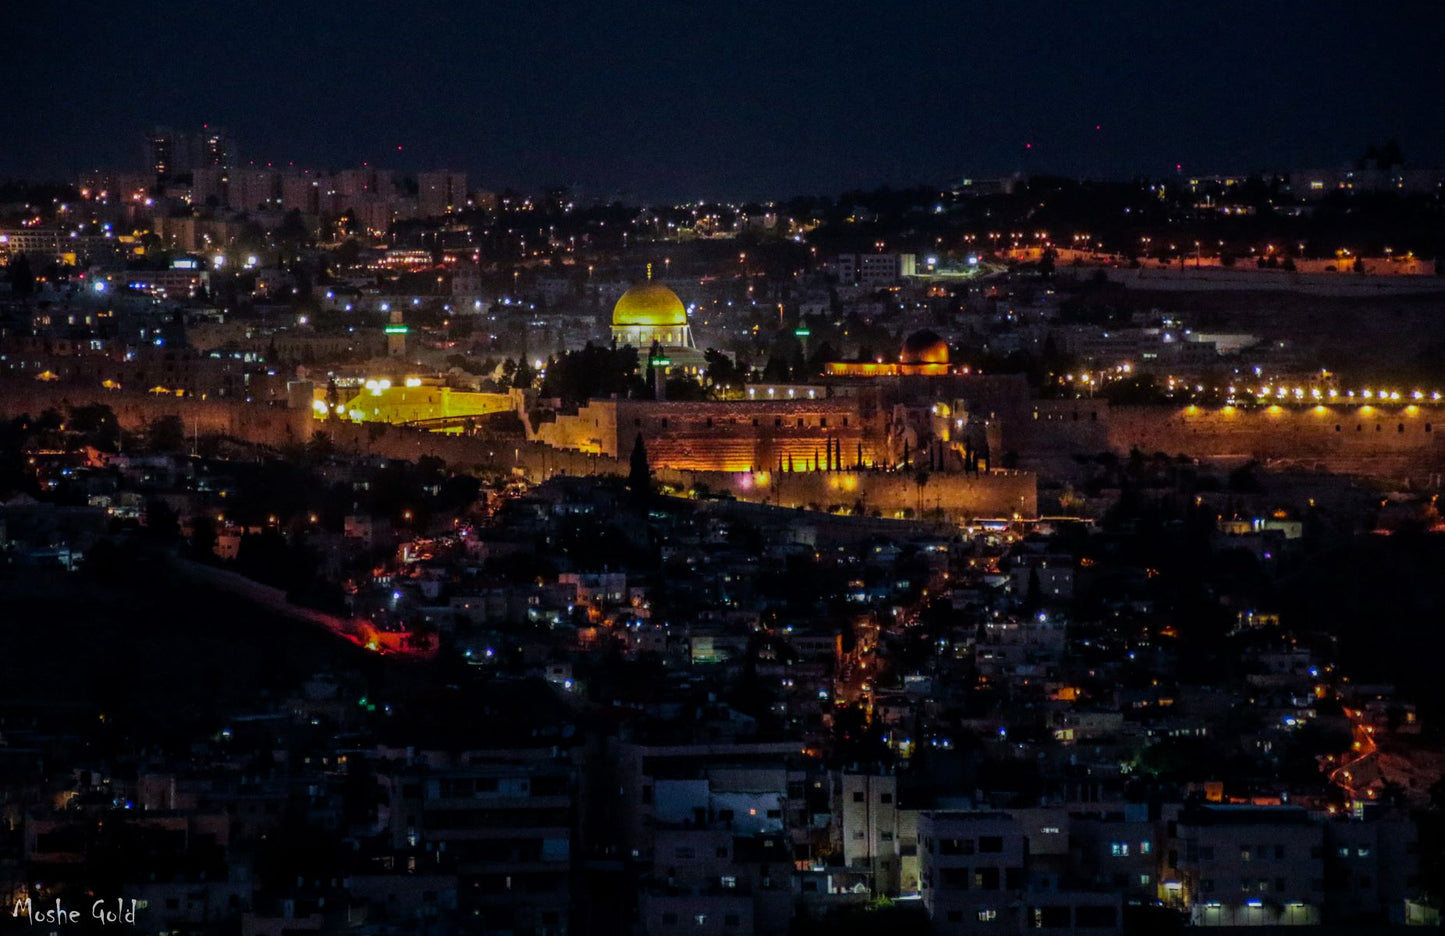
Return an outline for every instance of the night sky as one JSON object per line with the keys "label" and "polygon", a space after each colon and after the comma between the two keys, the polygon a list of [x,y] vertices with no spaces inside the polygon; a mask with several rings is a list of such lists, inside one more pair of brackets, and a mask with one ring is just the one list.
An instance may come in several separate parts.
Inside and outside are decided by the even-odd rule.
{"label": "night sky", "polygon": [[1182,4],[1169,0],[1092,2],[623,2],[263,2],[25,3],[3,14],[6,81],[0,95],[0,177],[64,179],[89,166],[141,167],[141,136],[151,124],[228,126],[238,139],[241,159],[333,169],[366,162],[400,170],[456,166],[471,173],[473,186],[525,188],[571,183],[586,197],[678,199],[782,196],[1024,171],[1114,177],[1184,171],[1237,171],[1349,163],[1369,144],[1396,138],[1414,165],[1445,164],[1445,19],[1436,0],[1377,5],[1316,0]]}

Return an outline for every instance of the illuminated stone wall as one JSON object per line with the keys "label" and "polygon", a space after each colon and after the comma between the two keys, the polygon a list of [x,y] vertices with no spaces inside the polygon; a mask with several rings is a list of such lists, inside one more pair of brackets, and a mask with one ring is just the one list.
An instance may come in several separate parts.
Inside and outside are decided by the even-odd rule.
{"label": "illuminated stone wall", "polygon": [[1020,408],[998,424],[998,448],[992,451],[997,464],[1010,455],[1018,458],[1020,466],[1048,473],[1067,471],[1075,454],[1095,454],[1113,449],[1114,445],[1109,432],[1111,414],[1108,402],[1102,399],[1034,400],[1026,409]]}
{"label": "illuminated stone wall", "polygon": [[855,401],[844,399],[816,400],[709,402],[594,400],[574,414],[560,414],[555,421],[539,425],[532,437],[552,447],[626,459],[641,433],[652,466],[701,471],[744,471],[760,469],[827,467],[830,444],[841,449],[834,458],[847,467],[854,467],[861,451],[864,465],[872,465],[881,456],[875,433],[866,432]]}
{"label": "illuminated stone wall", "polygon": [[157,395],[105,390],[99,387],[7,380],[0,383],[0,414],[7,418],[23,414],[37,415],[47,409],[103,403],[112,408],[123,429],[142,432],[149,424],[173,414],[182,420],[187,434],[219,434],[259,444],[276,446],[309,440],[313,425],[311,413],[304,409],[289,409],[280,405]]}
{"label": "illuminated stone wall", "polygon": [[907,363],[885,362],[828,362],[825,366],[825,373],[831,377],[856,378],[871,378],[909,376],[941,377],[950,375],[953,371],[947,362],[925,362]]}
{"label": "illuminated stone wall", "polygon": [[[392,387],[372,391],[365,389],[345,402],[348,418],[365,422],[403,423],[483,415],[511,410],[514,405],[510,394],[466,391],[443,387]],[[325,388],[318,388],[318,395],[324,397]]]}
{"label": "illuminated stone wall", "polygon": [[[1022,473],[971,475],[931,472],[920,502],[914,472],[811,471],[815,456],[825,465],[828,439],[840,439],[843,466],[852,469],[861,441],[866,465],[876,458],[872,431],[858,424],[852,401],[844,399],[774,403],[696,403],[598,400],[574,416],[543,426],[532,441],[444,435],[401,426],[316,421],[308,409],[105,390],[95,385],[0,380],[0,416],[35,415],[50,408],[99,403],[112,407],[124,428],[136,432],[166,415],[179,416],[188,434],[220,434],[257,444],[277,446],[308,441],[313,433],[326,432],[342,450],[411,459],[433,454],[462,469],[521,474],[535,481],[558,474],[625,474],[634,436],[643,432],[651,464],[660,477],[689,486],[694,480],[744,499],[791,505],[851,506],[861,499],[870,510],[935,509],[978,516],[1034,512],[1034,475]],[[1143,406],[1109,408],[1104,401],[1078,400],[1042,404],[1038,416],[1005,424],[1005,445],[1017,451],[1024,467],[1051,459],[1067,471],[1074,455],[1139,450],[1227,462],[1258,460],[1272,465],[1429,482],[1445,472],[1445,405],[1283,407],[1263,409]],[[778,461],[791,455],[795,472],[777,472]]]}
{"label": "illuminated stone wall", "polygon": [[[103,403],[112,407],[125,430],[138,431],[169,414],[181,418],[188,433],[221,434],[256,444],[278,446],[308,441],[314,434],[325,433],[340,451],[412,460],[428,455],[439,457],[457,469],[502,474],[518,473],[535,482],[554,476],[627,475],[631,437],[648,425],[623,427],[629,446],[622,458],[572,449],[559,449],[538,441],[504,440],[441,434],[399,425],[315,421],[308,410],[263,404],[162,397],[22,381],[0,381],[0,416],[9,417],[72,405]],[[670,429],[678,409],[695,411],[687,418],[706,430],[727,414],[747,416],[747,431],[755,414],[762,422],[763,414],[787,414],[794,420],[791,429],[781,448],[795,452],[796,472],[689,470],[652,461],[657,479],[686,491],[701,485],[714,492],[729,492],[741,500],[778,506],[857,509],[886,516],[941,516],[951,519],[1037,514],[1035,476],[1024,472],[996,472],[980,475],[932,473],[920,484],[918,471],[802,471],[805,457],[811,466],[814,439],[823,440],[840,410],[835,400],[826,406],[790,404],[662,404],[663,408],[624,406],[621,412],[636,419],[668,419]],[[844,461],[850,464],[857,451],[844,443]],[[798,435],[797,418],[806,420]],[[603,407],[601,412],[619,412],[615,407]],[[828,428],[816,423],[829,418]]]}
{"label": "illuminated stone wall", "polygon": [[559,414],[554,421],[542,423],[529,433],[529,438],[555,448],[616,457],[618,453],[617,414],[617,402],[609,400],[593,400],[579,408],[576,414]]}
{"label": "illuminated stone wall", "polygon": [[1304,468],[1396,478],[1418,476],[1445,470],[1445,443],[1439,435],[1445,428],[1445,408],[1437,405],[1321,406],[1312,407],[1216,408],[1115,407],[1108,416],[1110,448],[1123,453],[1134,447],[1149,452],[1183,453],[1200,458],[1294,464]]}
{"label": "illuminated stone wall", "polygon": [[1037,482],[1034,474],[1020,471],[998,471],[977,475],[957,473],[925,473],[926,481],[916,471],[716,472],[680,472],[663,469],[655,472],[660,481],[686,489],[701,485],[713,493],[728,492],[740,500],[779,506],[855,512],[886,517],[940,517],[953,520],[1037,515]]}
{"label": "illuminated stone wall", "polygon": [[1038,401],[1022,423],[1004,426],[1004,447],[1019,454],[1023,465],[1063,470],[1075,454],[1093,455],[1108,450],[1124,456],[1132,449],[1225,462],[1259,461],[1268,464],[1394,479],[1422,478],[1445,471],[1445,406],[1395,404],[1387,406],[1336,405],[1242,408],[1232,407],[1110,406],[1103,400]]}

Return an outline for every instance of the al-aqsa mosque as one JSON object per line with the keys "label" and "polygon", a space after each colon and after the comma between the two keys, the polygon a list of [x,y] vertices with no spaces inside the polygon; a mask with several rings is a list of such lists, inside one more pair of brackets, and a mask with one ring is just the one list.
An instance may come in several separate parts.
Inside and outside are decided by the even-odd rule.
{"label": "al-aqsa mosque", "polygon": [[904,340],[897,363],[880,361],[832,362],[825,366],[827,374],[834,377],[946,376],[953,373],[950,363],[948,344],[941,336],[930,330],[925,329],[910,334]]}

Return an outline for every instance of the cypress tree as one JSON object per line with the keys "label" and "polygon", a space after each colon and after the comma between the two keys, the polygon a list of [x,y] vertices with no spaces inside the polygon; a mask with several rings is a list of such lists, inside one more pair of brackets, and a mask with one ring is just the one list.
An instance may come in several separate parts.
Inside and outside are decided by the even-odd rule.
{"label": "cypress tree", "polygon": [[644,507],[648,504],[651,494],[651,473],[643,437],[640,432],[636,437],[630,460],[628,486],[632,501],[636,506]]}

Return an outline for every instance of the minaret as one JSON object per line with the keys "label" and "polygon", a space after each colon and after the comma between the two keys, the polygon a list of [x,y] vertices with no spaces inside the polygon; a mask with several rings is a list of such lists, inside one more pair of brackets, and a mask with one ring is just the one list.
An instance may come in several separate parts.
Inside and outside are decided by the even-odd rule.
{"label": "minaret", "polygon": [[389,324],[384,328],[387,339],[389,357],[402,357],[406,354],[408,327],[403,323],[402,310],[399,308],[390,310],[389,317]]}

